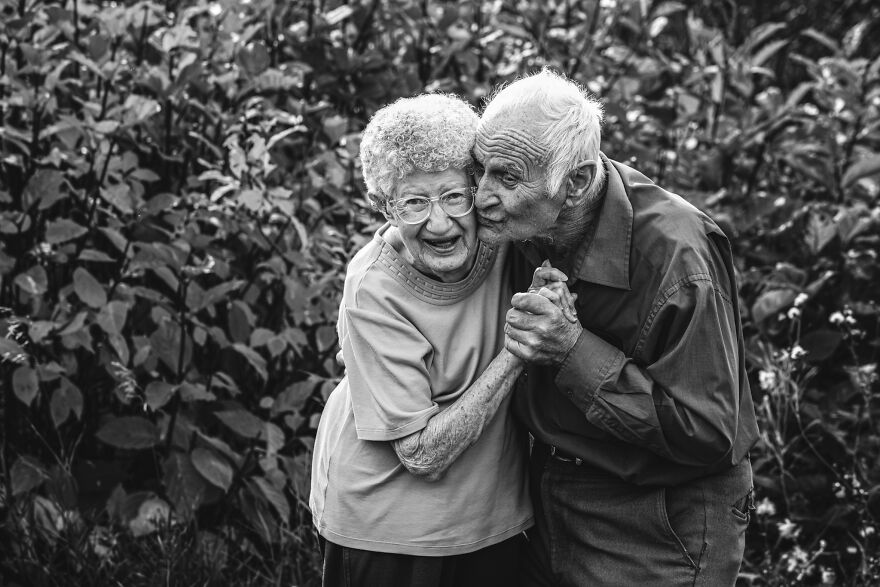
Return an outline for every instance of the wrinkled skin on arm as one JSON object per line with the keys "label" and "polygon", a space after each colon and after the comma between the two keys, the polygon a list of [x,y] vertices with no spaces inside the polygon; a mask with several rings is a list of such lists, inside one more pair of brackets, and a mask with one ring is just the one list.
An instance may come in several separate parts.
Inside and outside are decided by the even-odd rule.
{"label": "wrinkled skin on arm", "polygon": [[392,442],[392,446],[401,462],[410,473],[430,481],[439,480],[453,463],[464,451],[478,440],[486,426],[496,413],[502,401],[510,392],[516,379],[523,369],[523,362],[503,349],[479,378],[461,397],[448,408],[432,417],[424,429]]}

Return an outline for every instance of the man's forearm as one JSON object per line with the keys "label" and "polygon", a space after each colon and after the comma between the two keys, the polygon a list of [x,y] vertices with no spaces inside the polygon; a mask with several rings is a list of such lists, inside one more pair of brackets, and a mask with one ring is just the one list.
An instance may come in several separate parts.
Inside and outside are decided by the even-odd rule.
{"label": "man's forearm", "polygon": [[450,465],[481,436],[488,422],[495,416],[501,403],[509,394],[523,367],[523,362],[503,349],[466,392],[448,408],[432,417],[425,428],[406,437],[391,442],[399,459],[410,473],[432,481],[441,478]]}
{"label": "man's forearm", "polygon": [[[733,310],[712,288],[705,288],[701,303],[678,297],[655,314],[654,327],[644,339],[646,347],[664,350],[650,361],[627,357],[620,349],[585,329],[554,376],[557,388],[583,413],[591,424],[626,442],[649,450],[673,462],[688,466],[709,466],[726,456],[736,438],[741,387],[737,359],[741,352],[738,348]],[[690,320],[682,320],[683,308],[703,308],[702,312],[691,311]],[[688,343],[663,346],[662,337]]]}

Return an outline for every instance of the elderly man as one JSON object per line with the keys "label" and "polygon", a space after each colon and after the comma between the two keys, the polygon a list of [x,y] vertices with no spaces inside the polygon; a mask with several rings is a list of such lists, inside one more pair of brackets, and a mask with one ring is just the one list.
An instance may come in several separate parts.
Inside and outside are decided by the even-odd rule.
{"label": "elderly man", "polygon": [[534,585],[734,585],[741,561],[752,502],[752,476],[748,453],[758,434],[746,371],[733,264],[728,239],[711,219],[678,196],[661,189],[638,171],[607,158],[599,150],[602,107],[571,81],[546,70],[506,86],[491,99],[482,115],[474,151],[478,163],[478,238],[488,242],[517,241],[532,267],[546,259],[569,276],[568,286],[577,297],[578,324],[569,321],[547,298],[534,293],[515,294],[507,318],[505,347],[530,364],[514,407],[535,438],[530,467],[532,495],[538,520],[531,535],[526,577]]}

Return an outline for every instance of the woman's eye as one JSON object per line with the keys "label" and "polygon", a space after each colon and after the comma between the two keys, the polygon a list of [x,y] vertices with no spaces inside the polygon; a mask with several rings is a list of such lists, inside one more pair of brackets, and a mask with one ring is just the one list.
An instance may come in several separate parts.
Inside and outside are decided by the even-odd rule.
{"label": "woman's eye", "polygon": [[427,204],[427,200],[423,198],[408,198],[401,201],[401,207],[406,209],[415,210],[420,210],[424,208]]}

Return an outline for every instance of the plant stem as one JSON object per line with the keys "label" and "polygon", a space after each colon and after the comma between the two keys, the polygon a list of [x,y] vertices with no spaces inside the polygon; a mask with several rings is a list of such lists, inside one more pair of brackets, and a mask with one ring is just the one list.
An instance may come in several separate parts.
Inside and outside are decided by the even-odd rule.
{"label": "plant stem", "polygon": [[15,403],[16,399],[13,395],[11,381],[11,370],[7,370],[8,372],[4,377],[3,391],[2,404],[4,420],[4,428],[2,438],[2,473],[7,505],[11,504],[13,497],[12,486],[9,463],[12,457],[12,450],[13,440],[8,437],[15,433],[17,429],[15,426],[16,420],[16,407]]}

